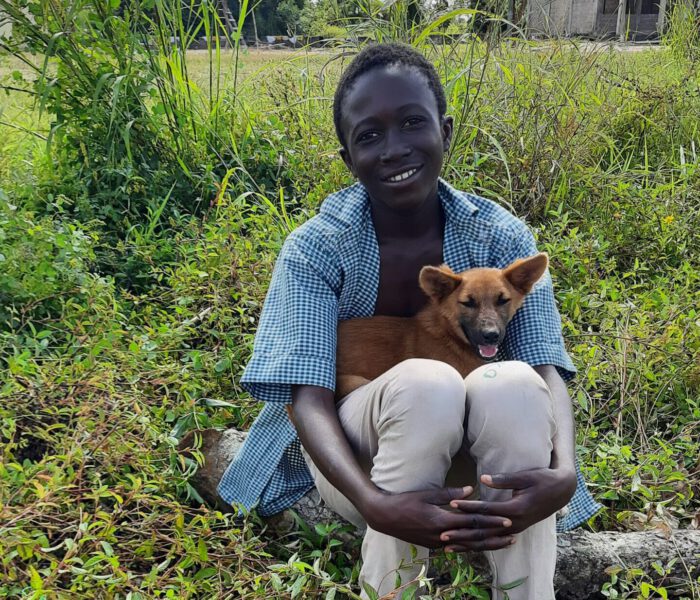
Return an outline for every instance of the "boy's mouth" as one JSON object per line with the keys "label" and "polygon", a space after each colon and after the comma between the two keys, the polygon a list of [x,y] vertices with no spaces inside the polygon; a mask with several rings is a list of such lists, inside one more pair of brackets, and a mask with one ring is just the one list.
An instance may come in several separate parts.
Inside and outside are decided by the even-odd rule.
{"label": "boy's mouth", "polygon": [[399,183],[407,180],[414,176],[420,169],[420,167],[412,167],[404,170],[391,176],[385,177],[384,181],[392,183]]}

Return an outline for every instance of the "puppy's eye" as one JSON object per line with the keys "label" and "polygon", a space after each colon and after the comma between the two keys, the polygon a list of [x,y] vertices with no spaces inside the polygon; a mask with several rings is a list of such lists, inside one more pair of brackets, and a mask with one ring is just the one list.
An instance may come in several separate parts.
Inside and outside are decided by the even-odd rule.
{"label": "puppy's eye", "polygon": [[467,300],[460,302],[462,305],[468,308],[475,308],[477,305],[476,301],[472,298],[468,298]]}
{"label": "puppy's eye", "polygon": [[510,298],[508,298],[500,294],[497,300],[497,305],[502,306],[510,302]]}

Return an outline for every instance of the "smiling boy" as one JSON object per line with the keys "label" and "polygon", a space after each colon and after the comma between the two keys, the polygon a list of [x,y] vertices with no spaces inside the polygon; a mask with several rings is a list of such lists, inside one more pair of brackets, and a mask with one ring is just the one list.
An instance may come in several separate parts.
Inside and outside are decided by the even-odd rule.
{"label": "smiling boy", "polygon": [[[225,501],[256,508],[264,516],[284,510],[315,484],[327,505],[359,527],[365,527],[360,581],[385,594],[416,577],[427,560],[429,548],[486,551],[493,570],[493,598],[503,598],[500,587],[523,580],[507,593],[512,600],[554,600],[553,578],[556,555],[556,528],[571,528],[593,515],[598,508],[587,492],[575,465],[573,416],[564,380],[575,370],[564,348],[549,276],[536,287],[509,326],[499,359],[462,379],[452,367],[437,361],[412,358],[335,403],[334,399],[336,333],[338,320],[375,315],[413,316],[427,301],[417,284],[422,266],[446,263],[456,272],[483,266],[502,268],[516,259],[537,253],[533,237],[523,223],[492,202],[454,189],[439,178],[454,126],[436,70],[424,57],[409,47],[391,44],[369,46],[358,55],[344,73],[334,98],[334,119],[343,159],[359,183],[328,197],[316,216],[290,235],[280,253],[260,321],[253,356],[241,381],[256,399],[267,401],[243,448],[222,479],[218,491]],[[554,514],[573,497],[568,514],[557,525]],[[294,426],[287,417],[285,405],[293,405]],[[467,499],[478,486],[480,500]]]}

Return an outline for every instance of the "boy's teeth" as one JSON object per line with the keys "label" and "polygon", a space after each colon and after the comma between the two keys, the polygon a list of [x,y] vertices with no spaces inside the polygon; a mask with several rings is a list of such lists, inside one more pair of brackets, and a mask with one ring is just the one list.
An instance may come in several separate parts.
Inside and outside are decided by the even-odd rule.
{"label": "boy's teeth", "polygon": [[406,179],[415,173],[417,169],[410,169],[410,170],[395,176],[389,178],[389,181],[394,182],[396,182],[401,181]]}

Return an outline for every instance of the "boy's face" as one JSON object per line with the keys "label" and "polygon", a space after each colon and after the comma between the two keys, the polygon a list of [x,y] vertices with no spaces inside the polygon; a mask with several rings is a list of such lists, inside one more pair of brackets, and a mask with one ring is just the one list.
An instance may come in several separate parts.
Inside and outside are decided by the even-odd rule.
{"label": "boy's face", "polygon": [[390,209],[404,212],[417,209],[437,194],[437,181],[441,171],[444,152],[448,149],[452,133],[452,117],[439,118],[436,99],[423,74],[416,69],[400,65],[375,68],[359,76],[343,100],[341,126],[347,145],[341,149],[341,156],[352,173],[366,188],[373,202],[380,202]]}

